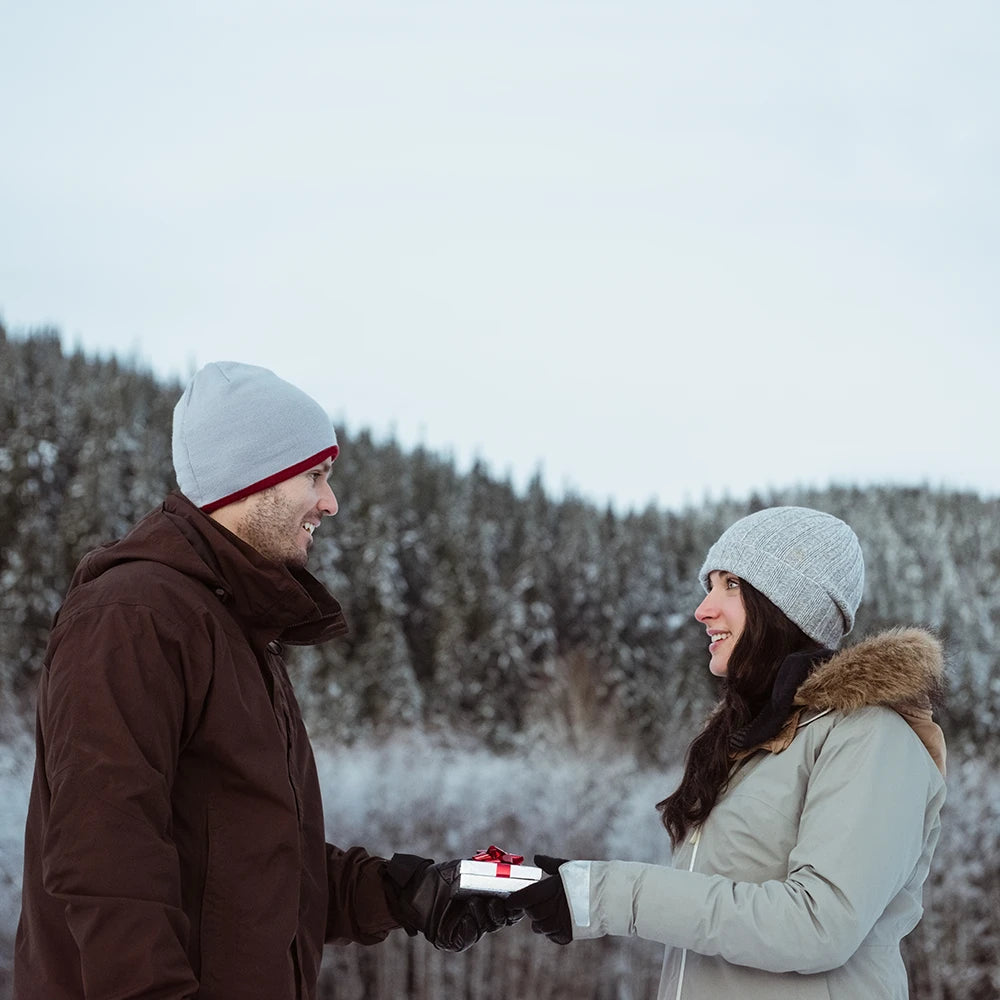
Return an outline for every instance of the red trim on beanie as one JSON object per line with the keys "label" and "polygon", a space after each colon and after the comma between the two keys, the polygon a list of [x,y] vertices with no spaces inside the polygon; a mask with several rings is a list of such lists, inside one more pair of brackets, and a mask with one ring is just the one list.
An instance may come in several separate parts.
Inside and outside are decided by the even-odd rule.
{"label": "red trim on beanie", "polygon": [[255,493],[265,490],[294,476],[327,459],[335,461],[339,453],[339,445],[333,445],[318,453],[288,468],[273,474],[260,481],[245,487],[233,493],[204,505],[200,509],[207,514]]}

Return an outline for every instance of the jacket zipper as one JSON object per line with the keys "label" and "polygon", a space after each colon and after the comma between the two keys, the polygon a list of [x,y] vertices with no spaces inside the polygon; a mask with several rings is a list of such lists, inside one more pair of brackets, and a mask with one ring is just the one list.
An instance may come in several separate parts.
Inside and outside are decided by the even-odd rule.
{"label": "jacket zipper", "polygon": [[[700,826],[693,831],[690,842],[693,846],[690,862],[687,870],[693,873],[700,842]],[[686,967],[687,949],[683,949],[681,957],[679,976],[675,1000],[681,1000],[685,971]]]}

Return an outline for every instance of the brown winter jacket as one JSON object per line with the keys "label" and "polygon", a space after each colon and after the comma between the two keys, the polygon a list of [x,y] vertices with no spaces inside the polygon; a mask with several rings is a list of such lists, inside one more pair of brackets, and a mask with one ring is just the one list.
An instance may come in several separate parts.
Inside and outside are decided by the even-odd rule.
{"label": "brown winter jacket", "polygon": [[282,644],[315,644],[347,631],[339,605],[312,575],[268,561],[178,495],[172,495],[123,539],[95,551],[81,561],[53,628],[38,692],[37,757],[26,830],[23,900],[15,952],[14,1000],[150,999],[163,1000],[309,1000],[314,997],[324,940],[378,941],[397,925],[388,911],[378,875],[383,862],[357,847],[344,851],[325,843],[323,810],[312,751],[281,656]]}

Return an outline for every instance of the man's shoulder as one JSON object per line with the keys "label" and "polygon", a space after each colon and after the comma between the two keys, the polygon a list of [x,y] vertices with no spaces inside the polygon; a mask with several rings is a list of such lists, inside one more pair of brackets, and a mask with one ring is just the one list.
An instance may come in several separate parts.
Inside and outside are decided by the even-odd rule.
{"label": "man's shoulder", "polygon": [[92,614],[113,608],[130,609],[145,609],[183,622],[205,613],[218,614],[220,598],[202,581],[193,578],[179,569],[155,560],[134,559],[108,567],[99,576],[72,588],[59,612],[59,622],[63,623],[82,614]]}

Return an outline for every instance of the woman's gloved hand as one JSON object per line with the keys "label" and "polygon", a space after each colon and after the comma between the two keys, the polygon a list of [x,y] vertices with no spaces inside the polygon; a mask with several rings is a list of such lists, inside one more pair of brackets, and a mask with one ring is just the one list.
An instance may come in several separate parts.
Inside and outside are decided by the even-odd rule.
{"label": "woman's gloved hand", "polygon": [[565,945],[572,940],[572,920],[562,880],[557,869],[568,860],[541,855],[534,855],[534,864],[551,876],[510,894],[505,900],[508,912],[512,914],[522,912],[529,917],[533,932],[543,934],[554,943]]}
{"label": "woman's gloved hand", "polygon": [[394,854],[383,871],[382,878],[390,911],[410,936],[421,933],[438,949],[459,952],[471,947],[484,934],[514,923],[522,916],[520,912],[509,911],[501,897],[474,895],[452,898],[452,885],[458,879],[459,859],[441,863],[414,855]]}

